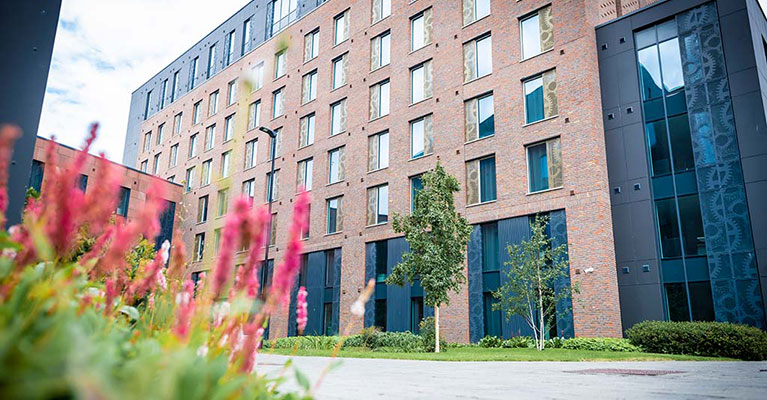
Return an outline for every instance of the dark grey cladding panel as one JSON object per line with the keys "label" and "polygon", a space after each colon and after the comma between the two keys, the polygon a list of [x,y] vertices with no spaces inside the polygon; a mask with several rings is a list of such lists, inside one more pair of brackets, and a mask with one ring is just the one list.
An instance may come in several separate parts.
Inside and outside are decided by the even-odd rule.
{"label": "dark grey cladding panel", "polygon": [[338,333],[339,331],[340,307],[340,288],[341,280],[342,258],[342,248],[338,248],[336,249],[327,251],[334,251],[333,262],[333,266],[326,266],[326,268],[334,268],[334,284],[332,292],[333,296],[332,300],[333,314],[334,318],[331,322],[331,332]]}
{"label": "dark grey cladding panel", "polygon": [[[387,331],[406,331],[410,329],[410,296],[411,290],[410,285],[406,282],[403,286],[391,285],[387,285]],[[400,262],[403,255],[409,248],[408,244],[404,238],[389,239],[388,246],[388,259],[387,272],[390,273],[395,265]]]}
{"label": "dark grey cladding panel", "polygon": [[[557,335],[560,337],[574,337],[573,312],[572,298],[560,299],[556,307],[556,315]],[[549,220],[550,236],[552,240],[551,245],[555,248],[563,245],[567,247],[567,227],[565,210],[556,210],[549,213]],[[568,273],[555,284],[555,288],[558,292],[564,288],[569,288],[571,284],[569,272],[569,262],[567,262]],[[569,255],[565,252],[561,261],[569,261]]]}
{"label": "dark grey cladding panel", "polygon": [[621,310],[622,324],[624,331],[639,322],[647,320],[665,320],[664,307],[662,300],[661,285],[621,285],[619,288],[619,295]]}
{"label": "dark grey cladding panel", "polygon": [[[366,253],[365,260],[365,286],[370,279],[375,279],[375,272],[376,250],[375,242],[370,242],[365,244]],[[365,327],[373,326],[375,322],[375,311],[374,307],[375,301],[375,295],[372,295],[365,305],[364,324]]]}
{"label": "dark grey cladding panel", "polygon": [[324,304],[323,299],[325,284],[325,265],[326,261],[324,251],[309,253],[308,257],[307,274],[307,288],[308,318],[305,335],[321,335],[325,333],[322,332],[323,320],[322,322]]}
{"label": "dark grey cladding panel", "polygon": [[470,342],[478,342],[484,335],[483,302],[482,259],[482,231],[480,225],[474,225],[469,241],[467,254],[468,260],[469,319]]}
{"label": "dark grey cladding panel", "polygon": [[[522,216],[498,221],[498,234],[501,272],[500,277],[500,285],[505,284],[508,280],[507,275],[511,266],[506,264],[510,259],[507,249],[507,245],[518,244],[530,238],[530,216]],[[532,331],[522,317],[518,316],[512,316],[507,320],[504,315],[501,326],[503,337],[506,338],[514,336],[532,336]]]}

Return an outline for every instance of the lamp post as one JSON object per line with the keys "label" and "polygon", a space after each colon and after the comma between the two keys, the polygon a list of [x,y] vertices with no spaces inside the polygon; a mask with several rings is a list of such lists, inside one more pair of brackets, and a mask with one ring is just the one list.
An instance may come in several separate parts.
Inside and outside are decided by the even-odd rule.
{"label": "lamp post", "polygon": [[271,161],[271,165],[269,179],[267,187],[267,195],[268,207],[269,221],[267,225],[266,240],[266,246],[264,260],[264,280],[263,285],[266,285],[266,279],[268,276],[268,269],[269,251],[271,240],[272,222],[272,209],[273,195],[274,177],[276,153],[275,155],[277,133],[267,127],[261,126],[259,130],[269,135],[271,143],[270,149]]}

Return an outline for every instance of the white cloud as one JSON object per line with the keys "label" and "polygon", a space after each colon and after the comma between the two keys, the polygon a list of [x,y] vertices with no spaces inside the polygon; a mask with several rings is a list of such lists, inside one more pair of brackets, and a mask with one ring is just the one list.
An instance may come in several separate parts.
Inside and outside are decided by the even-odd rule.
{"label": "white cloud", "polygon": [[68,0],[63,3],[54,47],[53,56],[38,134],[47,137],[54,135],[59,142],[79,148],[87,133],[87,128],[92,121],[99,121],[101,125],[99,138],[93,148],[93,152],[104,151],[109,159],[120,162],[122,157],[131,93],[167,65],[246,4],[247,0],[114,0]]}

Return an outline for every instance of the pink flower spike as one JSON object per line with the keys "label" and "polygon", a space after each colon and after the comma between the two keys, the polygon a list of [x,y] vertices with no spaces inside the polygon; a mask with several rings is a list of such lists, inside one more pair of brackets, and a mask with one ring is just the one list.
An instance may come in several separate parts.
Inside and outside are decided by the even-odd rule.
{"label": "pink flower spike", "polygon": [[234,212],[227,217],[223,230],[220,247],[218,252],[219,256],[214,275],[212,290],[214,299],[218,299],[222,294],[226,283],[231,277],[233,265],[233,256],[241,237],[243,222],[248,220],[249,207],[247,198],[244,196],[237,199],[234,206]]}
{"label": "pink flower spike", "polygon": [[290,292],[296,280],[300,267],[300,259],[303,246],[302,236],[306,229],[310,198],[308,193],[304,191],[297,195],[290,230],[290,235],[288,245],[282,263],[275,269],[272,283],[271,292],[275,299],[287,307],[290,301]]}
{"label": "pink flower spike", "polygon": [[190,323],[194,309],[194,284],[191,280],[187,280],[184,284],[183,291],[177,294],[176,299],[177,306],[176,313],[176,323],[174,329],[175,335],[181,339],[185,339],[189,333]]}
{"label": "pink flower spike", "polygon": [[307,324],[308,320],[308,304],[306,299],[308,294],[305,287],[301,286],[298,291],[297,298],[297,315],[296,320],[297,324],[297,328],[299,335],[302,335]]}

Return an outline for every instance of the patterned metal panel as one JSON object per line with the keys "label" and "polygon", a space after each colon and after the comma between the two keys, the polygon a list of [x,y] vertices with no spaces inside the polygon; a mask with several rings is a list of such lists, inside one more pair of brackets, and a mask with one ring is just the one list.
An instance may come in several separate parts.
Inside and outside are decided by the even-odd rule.
{"label": "patterned metal panel", "polygon": [[475,225],[469,239],[467,255],[468,259],[468,279],[469,321],[470,342],[478,342],[484,335],[483,302],[482,261],[482,231],[480,225]]}
{"label": "patterned metal panel", "polygon": [[[365,280],[366,284],[370,280],[375,278],[375,272],[376,250],[375,242],[370,242],[365,245],[366,249],[365,264]],[[375,319],[375,311],[374,307],[375,301],[375,296],[372,296],[365,305],[364,324],[366,328],[374,325]]]}
{"label": "patterned metal panel", "polygon": [[[574,337],[574,333],[572,307],[572,298],[561,300],[557,305],[557,313],[556,317],[557,333],[559,337]],[[550,217],[549,224],[552,241],[552,247],[557,247],[563,244],[567,245],[567,237],[566,214],[564,209],[550,212]],[[557,283],[558,290],[564,287],[569,287],[571,283],[569,274]],[[569,254],[563,256],[563,260],[569,260]]]}
{"label": "patterned metal panel", "polygon": [[[406,331],[410,329],[410,296],[411,290],[410,285],[406,282],[403,286],[391,285],[386,285],[387,293],[387,331],[397,332],[398,331]],[[409,246],[404,238],[389,239],[388,246],[388,258],[387,273],[391,273],[394,266],[401,261],[402,255],[408,251]]]}

